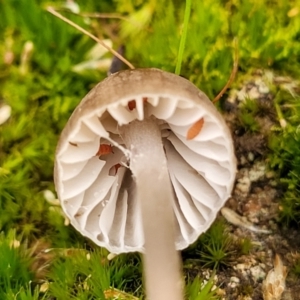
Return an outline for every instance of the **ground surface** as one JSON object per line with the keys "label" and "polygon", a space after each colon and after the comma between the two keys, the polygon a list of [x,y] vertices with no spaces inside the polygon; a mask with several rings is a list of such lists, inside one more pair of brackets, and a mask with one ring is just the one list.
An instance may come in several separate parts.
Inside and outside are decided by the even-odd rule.
{"label": "ground surface", "polygon": [[[279,223],[280,201],[283,193],[282,186],[278,185],[273,172],[269,170],[267,165],[268,141],[268,132],[278,123],[273,103],[274,96],[268,87],[265,71],[256,71],[243,82],[238,89],[232,90],[229,97],[225,100],[224,105],[225,112],[224,116],[232,132],[238,161],[238,169],[235,186],[231,197],[225,206],[240,214],[245,221],[249,221],[257,228],[271,231],[267,233],[261,233],[246,229],[242,226],[230,225],[229,232],[235,238],[240,240],[245,239],[251,240],[253,247],[248,254],[234,256],[228,267],[221,269],[217,274],[217,283],[224,292],[224,299],[263,300],[262,283],[268,273],[274,266],[275,255],[279,254],[288,271],[286,282],[286,288],[281,299],[300,299],[300,281],[291,270],[299,256],[300,242],[298,229],[286,229]],[[239,113],[246,99],[259,102],[266,108],[263,114],[257,117],[259,122],[263,125],[258,132],[250,133],[240,128]],[[274,83],[276,78],[271,79]]]}
{"label": "ground surface", "polygon": [[[56,145],[60,134],[72,112],[87,92],[107,75],[113,55],[95,48],[95,42],[47,12],[46,8],[50,3],[61,13],[114,47],[125,46],[124,55],[137,67],[156,67],[173,73],[178,59],[178,50],[184,17],[185,1],[87,0],[78,4],[70,0],[57,3],[41,0],[0,0],[0,109],[7,107],[0,118],[0,299],[29,300],[108,299],[113,286],[127,293],[122,299],[136,299],[144,294],[142,288],[142,267],[140,257],[136,254],[121,255],[111,261],[107,260],[107,251],[96,246],[68,226],[57,203],[53,181],[53,164]],[[221,241],[222,263],[216,270],[215,281],[220,299],[263,299],[262,284],[272,267],[277,253],[287,268],[286,288],[282,300],[300,299],[300,241],[299,237],[300,203],[299,180],[300,168],[300,114],[299,103],[300,85],[295,79],[299,78],[300,29],[300,0],[285,1],[238,0],[232,1],[209,0],[193,1],[186,45],[180,74],[191,81],[213,99],[225,85],[231,73],[236,53],[239,58],[238,69],[229,91],[222,97],[220,107],[233,135],[238,163],[238,170],[235,188],[226,206],[240,216],[237,223],[233,214],[223,224],[217,222],[224,219],[221,214],[212,228],[221,228],[221,233],[216,235]],[[187,292],[188,300],[197,300],[202,278],[209,279],[217,258],[200,256],[205,250],[200,236],[200,243],[182,253],[187,286],[199,275],[200,280],[193,297]],[[106,13],[102,18],[87,17],[86,12]],[[244,226],[259,230],[270,231],[269,233],[253,232]],[[210,238],[211,246],[219,242]],[[204,300],[216,300],[212,296]]]}

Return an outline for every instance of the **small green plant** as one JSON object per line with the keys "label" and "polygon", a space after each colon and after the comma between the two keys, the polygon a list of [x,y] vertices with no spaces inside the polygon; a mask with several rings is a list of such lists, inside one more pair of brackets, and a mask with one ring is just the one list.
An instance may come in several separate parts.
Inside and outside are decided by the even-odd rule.
{"label": "small green plant", "polygon": [[7,297],[10,295],[15,295],[26,286],[33,280],[34,276],[30,269],[30,265],[31,261],[24,248],[16,238],[15,230],[11,230],[5,235],[2,231],[0,234],[0,295],[0,299],[8,299]]}
{"label": "small green plant", "polygon": [[222,220],[217,220],[211,227],[208,231],[201,236],[197,243],[197,248],[194,250],[198,257],[197,258],[203,265],[203,267],[208,267],[216,269],[229,265],[232,257],[236,250],[233,250],[234,242],[232,238],[229,234],[226,229],[226,223]]}
{"label": "small green plant", "polygon": [[71,255],[57,258],[52,265],[50,273],[48,277],[49,283],[49,290],[48,294],[58,299],[89,299],[94,297],[96,299],[105,299],[105,293],[113,288],[124,290],[136,295],[141,295],[141,266],[139,256],[135,255],[122,255],[109,262],[106,257],[108,253],[105,249],[98,249],[92,252],[84,251],[70,251]]}
{"label": "small green plant", "polygon": [[260,128],[259,124],[255,118],[258,112],[259,108],[258,104],[257,104],[256,100],[251,99],[247,97],[241,106],[241,109],[239,115],[239,119],[242,127],[246,130],[252,132],[258,132]]}
{"label": "small green plant", "polygon": [[135,253],[136,254],[125,254],[117,256],[110,264],[111,269],[112,268],[110,280],[114,283],[114,286],[118,287],[135,295],[141,296],[143,292],[142,285],[142,266],[141,259],[140,255]]}
{"label": "small green plant", "polygon": [[259,106],[256,100],[248,97],[246,97],[244,101],[241,104],[241,110],[243,113],[247,113],[256,114],[259,112]]}
{"label": "small green plant", "polygon": [[291,270],[291,272],[299,278],[300,278],[300,259],[298,259],[294,264]]}
{"label": "small green plant", "polygon": [[[287,225],[293,224],[299,226],[300,222],[300,138],[300,132],[299,128],[300,120],[300,115],[299,94],[298,96],[292,88],[289,92],[281,89],[277,92],[276,99],[277,111],[279,121],[284,119],[286,124],[283,126],[276,128],[269,137],[269,147],[272,151],[269,155],[269,164],[276,172],[284,192],[285,191],[280,204],[280,220]],[[292,81],[290,85],[296,85]]]}
{"label": "small green plant", "polygon": [[[39,286],[34,287],[29,284],[25,286],[22,286],[17,293],[9,295],[8,293],[6,296],[8,298],[2,298],[0,299],[5,299],[24,300],[44,300],[49,299],[47,296],[47,294],[41,294],[39,290]],[[10,297],[11,295],[11,299]]]}
{"label": "small green plant", "polygon": [[249,284],[242,284],[238,286],[239,294],[241,294],[247,296],[252,296],[253,292],[253,286]]}
{"label": "small green plant", "polygon": [[289,191],[289,187],[292,183],[293,185],[294,179],[292,178],[288,178],[284,180],[282,180],[282,184],[283,182],[285,186],[288,186],[288,190],[285,193],[281,201],[279,208],[280,214],[279,213],[280,221],[285,224],[289,225],[293,224],[299,226],[300,224],[300,189],[295,189],[297,188],[291,189]]}
{"label": "small green plant", "polygon": [[204,281],[204,280],[198,277],[197,277],[192,281],[189,280],[187,284],[185,289],[186,293],[186,298],[189,300],[217,300],[221,298],[217,295],[218,288],[213,288],[214,286],[214,279],[215,273],[214,271],[208,281]]}
{"label": "small green plant", "polygon": [[250,253],[250,252],[253,248],[253,244],[250,238],[245,237],[245,238],[242,239],[237,242],[238,251],[239,251],[241,255],[246,255]]}

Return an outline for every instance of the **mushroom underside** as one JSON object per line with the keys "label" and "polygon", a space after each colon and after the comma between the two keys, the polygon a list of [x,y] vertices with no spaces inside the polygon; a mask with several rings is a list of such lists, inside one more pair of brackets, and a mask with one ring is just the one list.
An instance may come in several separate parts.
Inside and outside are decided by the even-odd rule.
{"label": "mushroom underside", "polygon": [[160,129],[174,194],[173,208],[176,221],[176,249],[183,249],[196,240],[198,236],[208,228],[215,218],[218,211],[224,204],[230,194],[235,174],[235,162],[232,147],[232,141],[224,131],[224,125],[219,123],[217,117],[189,99],[177,99],[169,95],[159,96],[152,94],[136,95],[132,98],[125,98],[107,106],[106,110],[98,109],[87,115],[82,116],[68,136],[56,156],[57,174],[60,186],[57,191],[64,211],[74,227],[97,244],[105,247],[115,253],[135,251],[143,251],[144,242],[139,205],[137,200],[135,184],[129,166],[130,152],[125,146],[122,136],[122,127],[135,120],[141,121],[150,116],[154,117]]}

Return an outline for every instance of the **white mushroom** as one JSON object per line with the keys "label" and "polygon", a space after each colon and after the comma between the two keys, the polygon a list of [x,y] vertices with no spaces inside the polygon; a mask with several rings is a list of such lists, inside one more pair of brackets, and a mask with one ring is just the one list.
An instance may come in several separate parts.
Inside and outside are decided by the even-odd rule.
{"label": "white mushroom", "polygon": [[[114,253],[137,251],[144,252],[146,236],[146,254],[152,229],[152,241],[159,247],[159,239],[170,235],[169,243],[174,249],[174,241],[177,250],[185,248],[196,240],[200,234],[207,230],[230,195],[234,182],[236,170],[236,162],[230,133],[222,117],[207,97],[187,80],[176,75],[155,69],[140,69],[123,71],[112,75],[100,83],[90,91],[75,110],[62,133],[57,149],[55,163],[55,179],[56,189],[63,209],[74,227],[97,244],[106,248]],[[160,224],[170,224],[165,227]]]}

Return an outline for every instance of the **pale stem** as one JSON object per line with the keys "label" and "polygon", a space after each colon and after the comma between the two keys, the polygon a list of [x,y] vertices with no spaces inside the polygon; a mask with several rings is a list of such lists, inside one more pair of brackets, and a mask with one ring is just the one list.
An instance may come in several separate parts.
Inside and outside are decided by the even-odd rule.
{"label": "pale stem", "polygon": [[175,224],[174,213],[172,208],[173,194],[160,132],[159,128],[154,118],[148,118],[142,121],[134,121],[124,127],[123,133],[125,144],[132,154],[130,160],[130,168],[136,182],[138,199],[141,210],[145,242],[145,253],[143,259],[147,298],[153,300],[167,300],[165,299],[179,300],[183,300],[183,287],[180,258],[178,253],[175,248]]}

